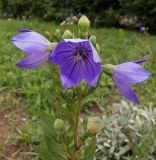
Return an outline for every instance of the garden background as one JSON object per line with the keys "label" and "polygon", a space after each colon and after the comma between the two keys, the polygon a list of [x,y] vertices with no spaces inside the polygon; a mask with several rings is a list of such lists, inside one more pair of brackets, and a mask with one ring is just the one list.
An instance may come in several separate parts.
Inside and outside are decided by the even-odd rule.
{"label": "garden background", "polygon": [[[98,160],[117,160],[132,159],[156,160],[156,65],[156,10],[156,0],[93,0],[58,0],[39,0],[35,1],[31,0],[0,0],[0,160],[34,160],[38,159],[38,155],[34,152],[34,146],[40,143],[41,132],[38,120],[38,112],[39,108],[47,114],[51,111],[55,102],[55,92],[53,88],[55,85],[52,79],[53,76],[48,63],[39,68],[32,70],[22,70],[16,67],[16,63],[26,56],[11,43],[11,38],[18,34],[18,30],[22,28],[27,28],[43,34],[47,38],[52,39],[55,34],[56,29],[60,28],[62,34],[68,28],[77,35],[77,22],[79,17],[83,14],[87,15],[91,21],[92,27],[89,33],[97,35],[97,41],[100,46],[100,56],[104,63],[111,63],[116,65],[128,61],[133,61],[151,55],[151,59],[143,65],[152,73],[152,78],[143,83],[133,86],[140,100],[140,104],[137,109],[133,109],[134,105],[119,95],[110,77],[103,75],[102,80],[98,87],[92,96],[88,97],[84,104],[84,108],[82,118],[87,115],[99,115],[105,117],[103,120],[105,127],[101,135],[102,143],[99,141],[97,148],[103,150],[96,153]],[[132,147],[127,145],[131,143],[122,143],[122,139],[119,135],[123,134],[130,141],[130,139],[122,128],[126,128],[130,124],[130,133],[135,137],[132,143]],[[133,123],[128,122],[126,120],[127,115],[131,116]],[[140,32],[139,27],[144,26],[145,32]],[[126,126],[120,122],[126,121]],[[110,138],[107,134],[106,131],[111,134]],[[118,117],[115,115],[121,115]]]}

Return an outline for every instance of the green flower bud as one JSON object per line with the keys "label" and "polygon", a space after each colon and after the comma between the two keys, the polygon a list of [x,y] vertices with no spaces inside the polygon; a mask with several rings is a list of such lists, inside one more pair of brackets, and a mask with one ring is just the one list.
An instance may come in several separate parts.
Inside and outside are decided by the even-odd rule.
{"label": "green flower bud", "polygon": [[87,39],[88,37],[88,32],[80,32],[79,35],[81,39]]}
{"label": "green flower bud", "polygon": [[61,33],[60,29],[56,29],[55,34],[54,32],[54,37],[56,40],[60,40],[61,38]]}
{"label": "green flower bud", "polygon": [[54,128],[59,131],[61,131],[64,127],[64,121],[61,119],[56,119],[54,123]]}
{"label": "green flower bud", "polygon": [[49,39],[52,39],[52,36],[50,32],[46,31],[44,32],[45,36]]}
{"label": "green flower bud", "polygon": [[84,15],[79,19],[78,24],[79,28],[81,32],[87,32],[90,26],[90,22],[88,18]]}
{"label": "green flower bud", "polygon": [[92,35],[89,39],[92,43],[95,47],[96,45],[96,36],[94,35]]}
{"label": "green flower bud", "polygon": [[65,32],[63,34],[62,38],[65,39],[69,39],[73,38],[73,35],[70,30],[65,30]]}
{"label": "green flower bud", "polygon": [[93,135],[95,135],[99,133],[101,131],[102,127],[102,123],[99,117],[90,117],[89,119],[88,117],[87,128],[88,132]]}
{"label": "green flower bud", "polygon": [[51,43],[51,47],[53,51],[54,49],[57,45],[59,43],[53,42],[55,43]]}
{"label": "green flower bud", "polygon": [[96,49],[99,54],[100,52],[100,47],[98,43],[96,43]]}
{"label": "green flower bud", "polygon": [[56,29],[55,34],[60,36],[61,34],[61,33],[60,29]]}
{"label": "green flower bud", "polygon": [[51,47],[47,49],[47,51],[52,52],[57,45],[59,43],[53,42],[55,43],[50,43]]}
{"label": "green flower bud", "polygon": [[114,68],[115,68],[115,66],[111,64],[104,64],[106,65],[102,65],[104,66],[102,67],[104,72],[109,75],[112,76]]}

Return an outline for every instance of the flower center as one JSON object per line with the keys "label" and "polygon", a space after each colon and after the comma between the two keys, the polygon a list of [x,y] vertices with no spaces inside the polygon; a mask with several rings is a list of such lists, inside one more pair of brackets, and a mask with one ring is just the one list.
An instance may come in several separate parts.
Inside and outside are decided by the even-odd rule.
{"label": "flower center", "polygon": [[85,47],[78,47],[76,50],[75,60],[74,58],[75,61],[83,60],[88,57],[88,53]]}

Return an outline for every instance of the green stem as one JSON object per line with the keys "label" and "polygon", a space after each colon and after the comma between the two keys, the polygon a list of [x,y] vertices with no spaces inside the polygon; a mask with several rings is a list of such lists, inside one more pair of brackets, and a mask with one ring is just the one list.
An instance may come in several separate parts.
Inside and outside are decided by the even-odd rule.
{"label": "green stem", "polygon": [[78,126],[79,120],[79,116],[77,113],[74,118],[73,116],[74,120],[74,153],[73,160],[76,160],[77,158],[78,142]]}
{"label": "green stem", "polygon": [[[83,93],[82,89],[80,95],[79,93],[79,97],[78,99],[75,103],[74,107],[73,120],[73,132],[74,138],[73,136],[74,142],[74,152],[72,160],[77,160],[78,156],[79,149],[78,142],[78,129],[79,119],[81,108],[81,104],[83,97]],[[86,85],[85,89],[87,87]]]}
{"label": "green stem", "polygon": [[78,150],[78,126],[79,122],[80,108],[81,110],[80,106],[81,108],[80,101],[76,104],[75,109],[75,111],[73,115],[73,127],[74,141],[74,149],[73,160],[77,160],[78,152],[79,148]]}

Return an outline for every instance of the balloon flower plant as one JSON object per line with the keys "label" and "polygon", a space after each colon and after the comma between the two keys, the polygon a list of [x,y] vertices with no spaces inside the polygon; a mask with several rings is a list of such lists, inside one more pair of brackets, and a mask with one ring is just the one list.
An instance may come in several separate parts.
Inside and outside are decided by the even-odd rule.
{"label": "balloon flower plant", "polygon": [[45,123],[43,125],[43,130],[45,137],[45,142],[41,141],[39,146],[33,148],[38,152],[41,159],[46,160],[93,160],[94,158],[96,146],[96,136],[101,130],[103,126],[99,117],[88,117],[80,126],[80,114],[82,110],[82,106],[83,102],[88,95],[93,93],[93,92],[100,82],[100,78],[103,73],[105,73],[111,77],[116,86],[116,87],[120,94],[137,105],[139,104],[138,98],[131,86],[131,84],[141,83],[151,77],[151,73],[144,68],[141,64],[149,60],[149,57],[139,60],[130,62],[126,62],[118,65],[109,64],[105,64],[99,56],[100,49],[99,45],[96,41],[96,35],[89,35],[90,21],[86,16],[82,16],[78,22],[78,38],[69,30],[66,30],[61,37],[59,28],[55,34],[56,38],[55,41],[51,42],[42,35],[34,31],[27,29],[21,29],[19,35],[12,37],[12,43],[17,47],[29,55],[21,61],[17,63],[17,66],[23,69],[33,69],[38,67],[47,61],[53,66],[53,77],[50,77],[55,80],[55,87],[57,88],[56,97],[63,97],[63,103],[61,99],[57,100],[59,103],[54,108],[52,105],[53,111],[51,114],[40,113],[41,118],[45,119]]}

